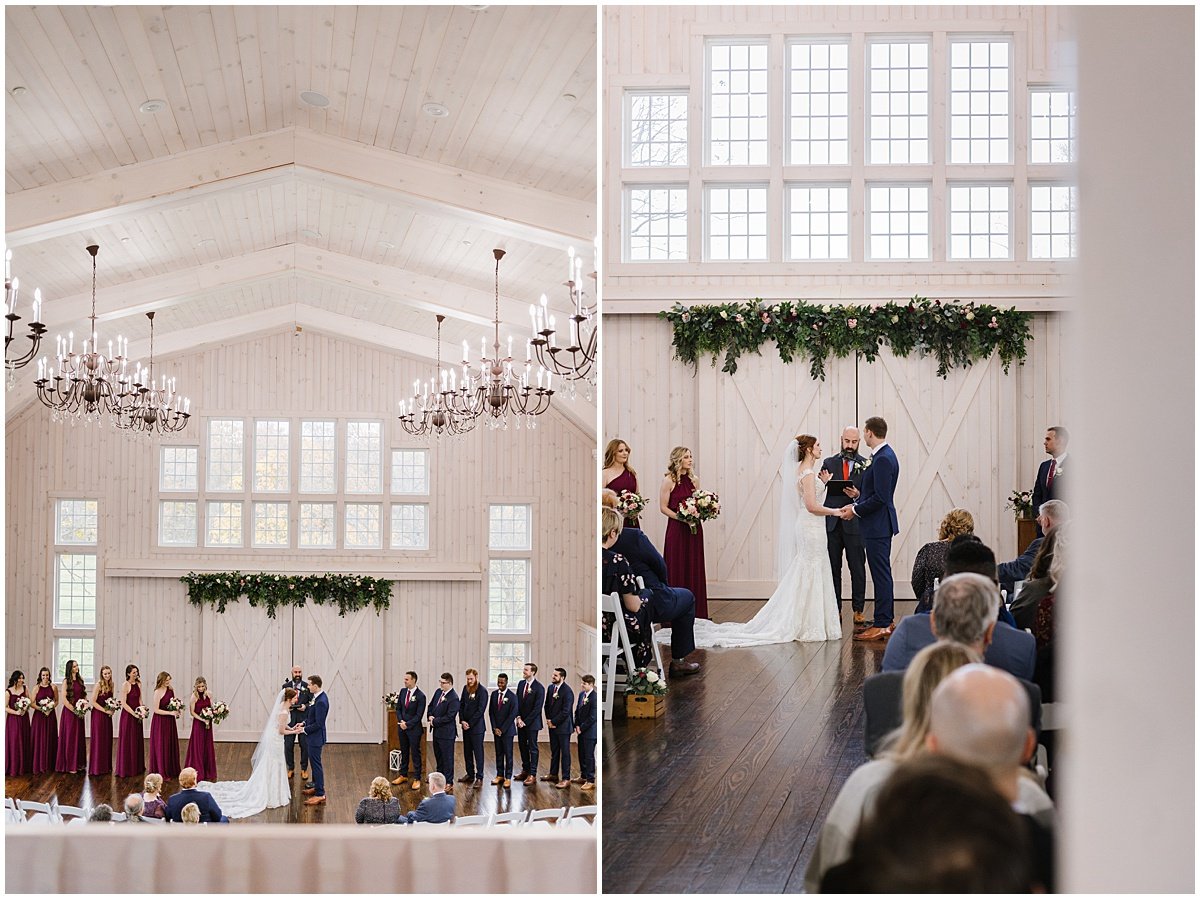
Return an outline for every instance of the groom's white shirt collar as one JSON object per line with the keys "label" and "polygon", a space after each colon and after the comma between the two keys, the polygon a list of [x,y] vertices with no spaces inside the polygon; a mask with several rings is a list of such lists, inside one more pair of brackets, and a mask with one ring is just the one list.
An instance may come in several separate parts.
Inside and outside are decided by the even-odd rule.
{"label": "groom's white shirt collar", "polygon": [[876,454],[882,448],[887,445],[887,441],[885,440],[878,444],[871,450],[872,456]]}

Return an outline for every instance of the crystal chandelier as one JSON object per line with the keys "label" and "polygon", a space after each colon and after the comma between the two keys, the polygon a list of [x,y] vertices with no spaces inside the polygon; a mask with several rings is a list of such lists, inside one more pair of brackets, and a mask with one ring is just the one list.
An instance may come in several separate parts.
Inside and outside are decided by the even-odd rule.
{"label": "crystal chandelier", "polygon": [[[33,321],[29,325],[28,339],[31,345],[21,354],[16,356],[16,349],[10,357],[10,346],[14,340],[14,331],[16,323],[22,319],[16,312],[19,289],[19,278],[13,277],[11,273],[12,250],[5,251],[5,265],[4,276],[5,282],[6,316],[8,323],[5,345],[5,367],[10,373],[30,363],[37,355],[42,337],[47,330],[41,321],[41,289],[35,289],[32,310]],[[10,375],[10,388],[14,376]]]}
{"label": "crystal chandelier", "polygon": [[570,342],[567,346],[559,346],[555,326],[555,316],[548,315],[546,294],[541,295],[540,306],[530,305],[530,314],[533,333],[529,342],[535,359],[544,369],[561,377],[568,386],[569,395],[574,396],[576,381],[586,384],[586,394],[589,401],[596,382],[596,370],[595,366],[598,330],[595,321],[596,305],[586,306],[583,288],[582,259],[576,256],[573,247],[568,249],[568,278],[565,282],[574,312],[570,318],[569,334],[564,338]]}
{"label": "crystal chandelier", "polygon": [[132,390],[125,395],[115,419],[116,427],[136,433],[163,434],[178,432],[186,426],[190,417],[190,399],[182,397],[176,392],[176,378],[163,375],[156,387],[154,376],[154,322],[155,312],[145,313],[150,321],[150,368],[144,368],[138,363],[132,379]]}
{"label": "crystal chandelier", "polygon": [[399,402],[401,424],[406,433],[415,436],[434,436],[463,434],[472,430],[476,422],[475,415],[453,408],[457,386],[457,374],[452,370],[442,370],[440,358],[440,331],[445,315],[437,314],[437,360],[434,375],[423,387],[420,381],[414,381],[412,399]]}
{"label": "crystal chandelier", "polygon": [[119,414],[123,401],[132,395],[132,383],[127,372],[128,341],[118,336],[115,356],[113,344],[109,340],[107,356],[100,352],[96,328],[96,257],[100,248],[95,244],[86,248],[91,255],[93,267],[91,324],[90,338],[83,340],[81,353],[75,353],[73,331],[65,339],[60,335],[56,337],[56,369],[44,355],[38,362],[38,377],[35,384],[39,400],[53,411],[53,419],[77,418],[89,423],[102,423],[104,414]]}
{"label": "crystal chandelier", "polygon": [[528,428],[536,428],[536,418],[549,408],[552,395],[552,374],[539,365],[535,384],[533,379],[529,345],[523,370],[514,367],[511,354],[512,338],[508,339],[508,354],[502,358],[499,330],[499,265],[506,252],[502,249],[494,249],[495,267],[495,308],[493,357],[486,356],[484,341],[481,337],[480,359],[476,370],[472,372],[467,341],[463,341],[463,382],[454,397],[456,409],[473,417],[485,416],[490,429],[506,429],[510,415],[518,428],[524,420]]}

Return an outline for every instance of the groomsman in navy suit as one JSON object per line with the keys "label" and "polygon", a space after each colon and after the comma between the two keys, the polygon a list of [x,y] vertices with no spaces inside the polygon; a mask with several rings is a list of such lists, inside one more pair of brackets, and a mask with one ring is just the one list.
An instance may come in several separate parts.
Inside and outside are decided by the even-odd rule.
{"label": "groomsman in navy suit", "polygon": [[[1041,505],[1046,501],[1059,498],[1056,493],[1056,483],[1066,458],[1069,435],[1067,429],[1061,426],[1053,426],[1048,428],[1044,437],[1044,449],[1051,458],[1042,463],[1038,471],[1032,494],[1032,505],[1035,518],[1039,517]],[[1037,536],[1043,538],[1044,534],[1040,521],[1037,526]]]}
{"label": "groomsman in navy suit", "polygon": [[588,674],[582,677],[578,702],[575,709],[574,718],[580,769],[580,777],[575,779],[575,783],[580,784],[583,790],[590,790],[594,788],[595,780],[595,751],[597,740],[597,705],[594,689],[595,677]]}
{"label": "groomsman in navy suit", "polygon": [[528,786],[537,784],[536,774],[539,758],[538,733],[542,727],[542,717],[545,694],[544,687],[536,679],[537,665],[533,663],[526,663],[523,669],[524,679],[518,688],[518,711],[516,721],[519,747],[522,763],[522,770],[515,778]]}
{"label": "groomsman in navy suit", "polygon": [[853,635],[856,641],[875,641],[889,639],[893,629],[894,590],[890,559],[892,538],[899,532],[894,497],[899,471],[898,459],[886,441],[887,423],[880,417],[869,417],[863,425],[864,440],[872,450],[871,460],[863,475],[861,491],[847,491],[857,502],[842,508],[841,517],[847,520],[853,516],[858,519],[874,587],[874,604],[875,614],[873,626]]}
{"label": "groomsman in navy suit", "polygon": [[463,733],[464,760],[466,772],[460,783],[473,783],[478,786],[482,785],[484,780],[484,748],[485,726],[484,721],[488,703],[488,691],[479,683],[477,669],[470,668],[465,671],[466,682],[460,698],[459,718]]}
{"label": "groomsman in navy suit", "polygon": [[418,675],[413,671],[407,671],[404,678],[405,688],[400,694],[395,707],[398,724],[400,755],[400,776],[391,782],[395,785],[401,785],[408,781],[410,761],[413,769],[411,789],[418,792],[421,788],[422,766],[422,756],[424,737],[423,723],[426,709],[426,697],[417,686]]}
{"label": "groomsman in navy suit", "polygon": [[540,779],[554,783],[559,789],[569,787],[571,760],[570,741],[574,726],[573,715],[574,694],[567,682],[567,671],[560,667],[554,669],[551,686],[547,690],[545,705],[545,713],[550,736],[550,745],[551,753],[549,774]]}
{"label": "groomsman in navy suit", "polygon": [[428,715],[432,732],[436,769],[446,777],[446,792],[453,794],[454,749],[456,740],[456,721],[460,706],[459,698],[453,689],[453,677],[448,671],[441,675],[439,688],[430,700]]}
{"label": "groomsman in navy suit", "polygon": [[497,678],[497,689],[492,692],[489,702],[489,717],[493,734],[496,766],[496,776],[491,785],[503,785],[506,789],[512,786],[513,740],[516,735],[517,699],[512,690],[508,689],[508,676],[502,672]]}

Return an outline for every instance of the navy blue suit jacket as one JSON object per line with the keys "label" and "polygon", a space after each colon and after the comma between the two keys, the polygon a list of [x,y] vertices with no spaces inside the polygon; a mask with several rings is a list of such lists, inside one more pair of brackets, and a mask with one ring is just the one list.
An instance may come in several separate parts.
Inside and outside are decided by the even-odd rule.
{"label": "navy blue suit jacket", "polygon": [[487,708],[489,695],[487,689],[479,683],[473,700],[465,688],[459,698],[459,719],[461,723],[470,725],[469,734],[484,730],[484,721]]}
{"label": "navy blue suit jacket", "polygon": [[521,681],[518,685],[516,691],[518,699],[518,715],[526,726],[518,729],[530,729],[535,733],[541,730],[543,723],[542,716],[545,697],[545,690],[542,684],[535,679],[531,682]]}
{"label": "navy blue suit jacket", "polygon": [[489,700],[489,716],[492,729],[501,729],[501,736],[512,737],[516,734],[515,720],[517,716],[517,705],[516,696],[511,689],[506,688],[503,692],[504,704],[502,708],[499,703],[502,694],[499,689],[493,691]]}
{"label": "navy blue suit jacket", "polygon": [[[821,469],[831,473],[832,479],[843,480],[843,456],[840,454],[824,458]],[[853,465],[866,462],[865,457],[856,453],[849,458],[852,468],[849,479],[855,488],[861,492],[864,470],[853,471]],[[833,496],[827,494],[821,503],[829,508],[840,508],[854,501],[844,494]],[[843,521],[843,533],[858,534],[860,526],[857,517]],[[834,530],[839,519],[835,516],[825,516],[826,532]]]}
{"label": "navy blue suit jacket", "polygon": [[[434,694],[429,704],[429,718],[434,738],[447,738],[454,739],[456,735],[456,720],[460,705],[459,698],[453,689],[445,693],[439,688]],[[440,701],[444,696],[444,701]]]}
{"label": "navy blue suit jacket", "polygon": [[619,535],[611,550],[624,556],[629,562],[634,575],[642,577],[646,590],[642,591],[643,596],[656,589],[667,586],[668,578],[665,560],[642,530],[635,528],[625,527]]}
{"label": "navy blue suit jacket", "polygon": [[[1032,680],[1036,658],[1036,642],[1033,635],[998,621],[994,628],[992,642],[985,651],[984,660],[987,664],[1000,668],[1024,680]],[[882,671],[903,671],[918,651],[935,642],[928,614],[912,614],[902,619],[888,641],[883,660]]]}
{"label": "navy blue suit jacket", "polygon": [[214,798],[209,793],[194,789],[183,789],[167,799],[163,816],[170,822],[181,823],[181,812],[184,806],[193,802],[199,807],[201,822],[227,822]]}
{"label": "navy blue suit jacket", "polygon": [[894,503],[894,494],[898,479],[899,469],[898,461],[890,446],[885,444],[874,453],[870,464],[862,475],[860,495],[854,507],[855,513],[860,522],[860,533],[865,538],[889,538],[899,533],[897,512]]}
{"label": "navy blue suit jacket", "polygon": [[563,683],[556,685],[552,684],[546,689],[545,712],[547,721],[554,725],[555,734],[569,733],[574,728],[573,715],[574,694],[569,684]]}
{"label": "navy blue suit jacket", "polygon": [[597,691],[593,689],[586,693],[581,691],[574,713],[575,726],[579,729],[579,740],[595,740],[597,736]]}
{"label": "navy blue suit jacket", "polygon": [[326,721],[329,709],[329,701],[326,693],[322,691],[311,703],[306,714],[304,734],[306,735],[309,746],[322,746],[327,742]]}
{"label": "navy blue suit jacket", "polygon": [[448,822],[454,817],[456,809],[456,802],[453,796],[443,792],[429,796],[421,801],[417,809],[400,818],[398,823],[410,824],[418,822],[424,822],[436,824]]}
{"label": "navy blue suit jacket", "polygon": [[426,707],[426,697],[419,688],[413,687],[411,694],[411,702],[406,704],[406,690],[401,690],[395,707],[398,724],[402,720],[406,725],[406,730],[420,730]]}
{"label": "navy blue suit jacket", "polygon": [[997,569],[998,580],[1002,588],[1008,590],[1011,597],[1014,581],[1019,580],[1025,580],[1031,571],[1033,562],[1044,540],[1044,537],[1036,537],[1022,554],[1015,560],[998,564]]}

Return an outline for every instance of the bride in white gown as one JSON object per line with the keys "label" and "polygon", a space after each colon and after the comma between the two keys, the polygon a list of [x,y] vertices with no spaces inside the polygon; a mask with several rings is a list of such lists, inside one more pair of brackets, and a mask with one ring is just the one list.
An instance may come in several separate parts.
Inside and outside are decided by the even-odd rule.
{"label": "bride in white gown", "polygon": [[252,771],[248,781],[201,782],[196,787],[211,794],[225,816],[231,819],[250,817],[266,809],[286,805],[293,799],[284,756],[284,735],[301,732],[298,727],[288,726],[290,708],[297,694],[295,690],[289,688],[277,694],[268,715],[258,744],[252,756]]}
{"label": "bride in white gown", "polygon": [[834,640],[841,638],[841,614],[836,602],[827,547],[825,517],[837,515],[839,510],[823,506],[817,500],[821,448],[815,437],[800,434],[790,444],[781,471],[785,487],[780,510],[779,550],[777,568],[781,574],[778,586],[769,600],[749,622],[716,624],[699,618],[694,622],[697,647],[743,647],[796,641],[807,642]]}

